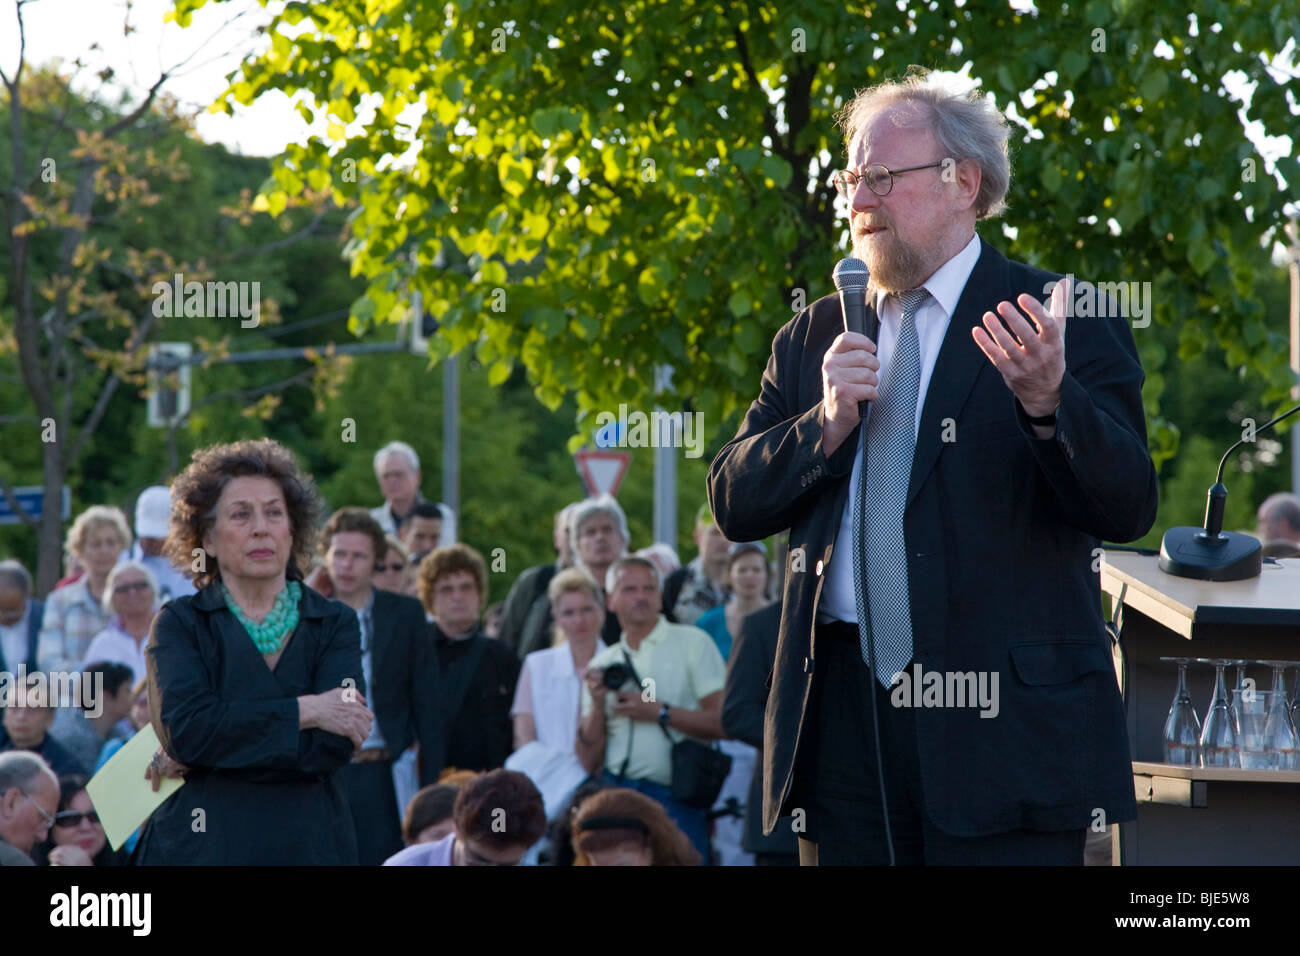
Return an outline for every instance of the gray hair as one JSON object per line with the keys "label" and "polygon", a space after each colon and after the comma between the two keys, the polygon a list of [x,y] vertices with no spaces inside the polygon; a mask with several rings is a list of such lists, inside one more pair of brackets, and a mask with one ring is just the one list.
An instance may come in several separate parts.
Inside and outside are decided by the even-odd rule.
{"label": "gray hair", "polygon": [[15,750],[0,754],[0,796],[15,786],[26,792],[35,779],[44,774],[58,787],[58,778],[42,757],[33,752]]}
{"label": "gray hair", "polygon": [[74,521],[67,535],[67,551],[79,558],[83,555],[87,537],[98,527],[103,526],[114,528],[121,540],[123,552],[129,550],[132,544],[132,537],[124,514],[117,506],[93,505],[82,512]]}
{"label": "gray hair", "polygon": [[33,589],[33,581],[30,573],[22,563],[14,559],[7,559],[0,562],[0,582],[7,580],[12,586],[18,588],[25,596],[30,597]]}
{"label": "gray hair", "polygon": [[613,520],[626,548],[630,541],[630,535],[625,514],[614,498],[608,495],[603,495],[597,498],[590,498],[572,505],[569,517],[569,534],[570,546],[574,556],[575,564],[581,565],[577,552],[577,545],[580,528],[585,522],[598,515],[606,515]]}
{"label": "gray hair", "polygon": [[898,116],[898,125],[902,127],[926,126],[933,134],[943,154],[959,162],[971,159],[980,167],[981,179],[975,202],[977,220],[997,216],[1006,208],[1005,198],[1010,184],[1011,172],[1008,150],[1009,126],[1006,119],[989,97],[980,94],[978,87],[959,93],[944,87],[929,74],[914,73],[900,79],[887,81],[857,92],[852,100],[841,109],[836,118],[846,133],[845,146],[851,150],[859,133],[881,113],[901,104],[915,104],[921,108],[919,117]]}
{"label": "gray hair", "polygon": [[410,465],[412,469],[418,471],[420,467],[418,454],[409,444],[399,441],[391,441],[375,453],[373,460],[373,469],[377,475],[380,470],[381,464],[384,458],[391,454],[398,454],[404,457]]}
{"label": "gray hair", "polygon": [[126,560],[115,565],[108,574],[101,602],[104,610],[111,615],[115,612],[112,605],[113,591],[117,580],[122,573],[129,570],[138,571],[144,576],[152,591],[154,608],[157,608],[160,595],[160,588],[156,575],[142,562],[135,560]]}
{"label": "gray hair", "polygon": [[656,588],[662,591],[662,578],[658,567],[649,559],[636,555],[627,555],[616,560],[609,568],[606,574],[605,584],[607,594],[612,594],[616,589],[623,571],[629,567],[641,567],[650,570],[656,582]]}

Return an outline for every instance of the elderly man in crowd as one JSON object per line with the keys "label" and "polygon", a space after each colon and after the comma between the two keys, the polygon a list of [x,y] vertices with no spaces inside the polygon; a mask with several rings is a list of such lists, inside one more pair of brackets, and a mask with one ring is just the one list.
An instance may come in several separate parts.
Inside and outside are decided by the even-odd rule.
{"label": "elderly man in crowd", "polygon": [[15,673],[37,670],[39,636],[44,610],[43,603],[32,598],[32,577],[20,562],[10,559],[0,562],[0,670]]}
{"label": "elderly man in crowd", "polygon": [[60,792],[57,776],[39,756],[24,752],[0,753],[0,865],[32,865],[30,854],[35,844],[46,839],[58,808]]}
{"label": "elderly man in crowd", "polygon": [[382,447],[374,456],[373,464],[377,480],[385,500],[384,504],[372,509],[371,516],[378,522],[385,533],[399,533],[416,505],[426,501],[420,491],[422,477],[418,455],[409,444],[395,440]]}
{"label": "elderly man in crowd", "polygon": [[[628,553],[630,536],[625,514],[614,498],[607,495],[579,502],[571,511],[569,521],[571,545],[574,557],[574,565],[585,572],[600,586],[604,587],[609,567]],[[606,600],[608,610],[601,638],[608,646],[617,643],[621,627],[617,616]],[[540,647],[526,644],[519,647],[522,656]]]}

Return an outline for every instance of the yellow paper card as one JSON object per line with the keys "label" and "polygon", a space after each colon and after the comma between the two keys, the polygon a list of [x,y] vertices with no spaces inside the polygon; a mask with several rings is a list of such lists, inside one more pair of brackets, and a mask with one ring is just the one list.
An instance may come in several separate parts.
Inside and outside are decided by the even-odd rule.
{"label": "yellow paper card", "polygon": [[127,742],[87,784],[87,790],[112,848],[118,850],[135,830],[145,822],[155,809],[184,784],[182,778],[164,778],[157,792],[153,791],[151,782],[145,777],[146,769],[160,745],[152,725],[146,725]]}

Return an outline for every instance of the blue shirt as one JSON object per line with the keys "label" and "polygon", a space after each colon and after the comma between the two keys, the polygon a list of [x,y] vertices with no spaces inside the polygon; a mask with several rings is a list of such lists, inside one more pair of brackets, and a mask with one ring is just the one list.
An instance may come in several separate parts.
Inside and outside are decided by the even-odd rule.
{"label": "blue shirt", "polygon": [[695,626],[707,632],[713,639],[724,661],[728,661],[733,639],[726,625],[725,605],[719,605],[707,611],[697,619]]}

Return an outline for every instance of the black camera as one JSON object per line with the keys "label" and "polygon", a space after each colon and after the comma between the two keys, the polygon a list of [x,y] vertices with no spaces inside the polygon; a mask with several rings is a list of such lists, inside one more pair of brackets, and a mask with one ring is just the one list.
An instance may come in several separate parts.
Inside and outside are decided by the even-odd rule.
{"label": "black camera", "polygon": [[624,663],[614,662],[604,669],[603,676],[603,683],[609,690],[618,691],[633,677],[631,670]]}

